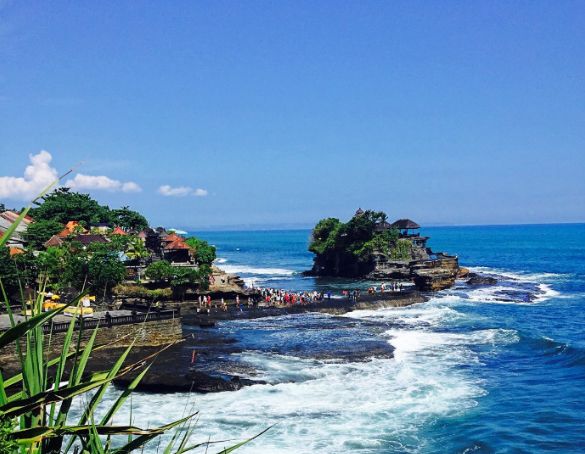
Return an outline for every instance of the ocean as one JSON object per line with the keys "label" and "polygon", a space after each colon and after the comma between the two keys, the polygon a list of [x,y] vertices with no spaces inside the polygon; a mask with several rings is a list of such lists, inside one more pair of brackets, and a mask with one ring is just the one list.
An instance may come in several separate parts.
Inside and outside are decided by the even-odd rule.
{"label": "ocean", "polygon": [[[192,441],[247,439],[272,425],[269,431],[236,452],[249,453],[406,453],[585,452],[585,224],[555,225],[440,227],[423,229],[433,250],[458,254],[461,266],[497,278],[497,285],[472,288],[463,283],[434,295],[428,302],[403,308],[353,312],[339,318],[321,313],[225,322],[217,328],[234,336],[243,350],[233,359],[254,367],[267,384],[207,395],[138,393],[132,397],[133,415],[136,425],[162,425],[195,407],[200,413]],[[302,290],[322,289],[336,291],[349,285],[367,287],[371,282],[302,277],[299,273],[311,267],[312,256],[307,250],[310,230],[291,231],[193,232],[217,247],[219,267],[241,275],[249,285]],[[335,354],[355,347],[368,348],[384,341],[394,348],[393,357],[376,357],[366,360]],[[225,442],[209,448],[210,453],[233,443]]]}

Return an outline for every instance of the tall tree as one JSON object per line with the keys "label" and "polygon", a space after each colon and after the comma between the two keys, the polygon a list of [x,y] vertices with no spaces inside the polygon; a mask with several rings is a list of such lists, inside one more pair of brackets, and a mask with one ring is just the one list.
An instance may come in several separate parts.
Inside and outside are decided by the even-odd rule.
{"label": "tall tree", "polygon": [[112,288],[123,280],[125,276],[126,270],[123,264],[118,257],[118,253],[104,249],[103,250],[92,253],[88,261],[88,275],[91,288],[95,291],[103,291],[104,297]]}
{"label": "tall tree", "polygon": [[110,211],[111,222],[119,226],[128,230],[139,231],[143,230],[148,227],[148,222],[145,217],[136,211],[130,209],[127,205],[119,209],[114,209]]}
{"label": "tall tree", "polygon": [[92,224],[111,221],[111,214],[109,208],[101,205],[87,194],[73,192],[68,188],[61,187],[57,189],[44,197],[43,202],[37,207],[30,210],[30,215],[36,220],[52,220],[64,224],[71,220],[82,222],[86,227]]}

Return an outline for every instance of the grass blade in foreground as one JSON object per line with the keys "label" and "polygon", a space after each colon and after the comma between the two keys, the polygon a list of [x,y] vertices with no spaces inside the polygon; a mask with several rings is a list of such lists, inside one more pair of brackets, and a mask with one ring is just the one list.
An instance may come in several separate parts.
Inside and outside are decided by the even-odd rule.
{"label": "grass blade in foreground", "polygon": [[67,306],[66,304],[64,307],[58,308],[51,311],[38,314],[21,323],[17,324],[0,335],[0,348],[4,347],[9,344],[16,341],[24,336],[33,329],[38,327],[60,313],[64,311]]}

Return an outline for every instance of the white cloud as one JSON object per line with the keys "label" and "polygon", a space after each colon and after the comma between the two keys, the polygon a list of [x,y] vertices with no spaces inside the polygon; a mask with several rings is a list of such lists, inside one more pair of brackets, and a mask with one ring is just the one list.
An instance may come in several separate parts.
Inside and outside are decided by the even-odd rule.
{"label": "white cloud", "polygon": [[[35,155],[29,155],[30,164],[25,169],[23,177],[18,177],[4,176],[0,177],[0,198],[14,199],[19,200],[29,200],[36,196],[46,187],[58,178],[58,173],[56,169],[50,165],[52,160],[52,155],[48,152],[43,150]],[[139,192],[142,190],[138,184],[132,181],[124,182],[110,178],[106,176],[95,176],[78,173],[74,178],[67,181],[65,185],[75,190],[92,189],[98,190],[121,191],[126,193]]]}
{"label": "white cloud", "polygon": [[0,177],[0,197],[4,198],[22,200],[30,200],[41,192],[44,188],[57,179],[58,175],[57,170],[50,165],[53,156],[48,152],[44,150],[35,155],[29,155],[30,163],[25,169],[23,177],[18,177],[4,176]]}
{"label": "white cloud", "polygon": [[158,193],[163,195],[167,197],[184,197],[190,195],[197,197],[204,197],[208,194],[207,189],[203,189],[199,188],[195,189],[189,186],[181,186],[173,187],[167,184],[165,184],[158,188]]}
{"label": "white cloud", "polygon": [[131,182],[127,182],[123,183],[122,187],[122,191],[127,193],[134,192],[140,192],[143,190],[142,189],[137,183],[133,182],[129,181]]}
{"label": "white cloud", "polygon": [[163,185],[159,187],[158,192],[164,196],[184,197],[185,196],[191,195],[199,197],[203,197],[208,195],[208,191],[204,189],[200,188],[194,189],[188,186],[173,187],[169,185]]}
{"label": "white cloud", "polygon": [[64,185],[76,190],[88,189],[114,191],[131,192],[137,192],[141,191],[140,186],[134,182],[123,182],[104,176],[95,176],[78,173],[74,178],[67,181]]}
{"label": "white cloud", "polygon": [[191,191],[192,189],[189,187],[184,186],[180,187],[172,187],[169,185],[162,185],[161,187],[160,185],[158,192],[163,195],[166,196],[175,196],[180,197],[188,195]]}

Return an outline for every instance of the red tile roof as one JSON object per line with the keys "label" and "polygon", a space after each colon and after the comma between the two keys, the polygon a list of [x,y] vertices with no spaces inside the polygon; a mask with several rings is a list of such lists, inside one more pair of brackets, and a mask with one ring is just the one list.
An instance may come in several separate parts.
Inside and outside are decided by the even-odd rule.
{"label": "red tile roof", "polygon": [[64,228],[64,229],[56,235],[60,238],[65,238],[69,236],[72,232],[66,228]]}
{"label": "red tile roof", "polygon": [[[64,228],[61,232],[57,234],[60,238],[65,238],[67,237],[74,232],[74,230],[78,228],[79,227],[81,227],[78,221],[70,221],[72,220],[68,221]],[[85,229],[82,230],[85,232]]]}
{"label": "red tile roof", "polygon": [[127,235],[127,234],[123,229],[118,226],[117,226],[113,229],[112,234],[115,235]]}
{"label": "red tile roof", "polygon": [[57,235],[53,235],[50,239],[45,242],[44,245],[47,248],[53,246],[59,246],[63,244],[63,240]]}
{"label": "red tile roof", "polygon": [[191,247],[187,244],[181,239],[182,240],[176,240],[169,243],[163,248],[166,250],[191,250]]}
{"label": "red tile roof", "polygon": [[163,238],[163,241],[170,243],[176,241],[180,241],[184,242],[184,238],[180,236],[175,233],[172,233]]}
{"label": "red tile roof", "polygon": [[20,248],[16,247],[11,247],[9,248],[10,254],[10,256],[18,255],[19,254],[23,254],[24,252],[24,250]]}

